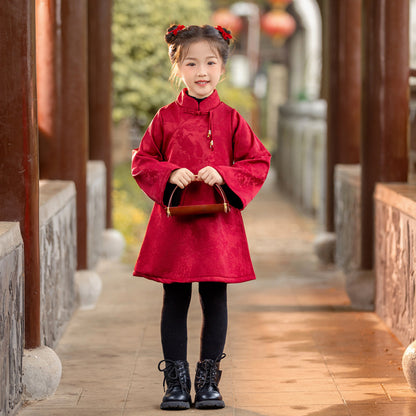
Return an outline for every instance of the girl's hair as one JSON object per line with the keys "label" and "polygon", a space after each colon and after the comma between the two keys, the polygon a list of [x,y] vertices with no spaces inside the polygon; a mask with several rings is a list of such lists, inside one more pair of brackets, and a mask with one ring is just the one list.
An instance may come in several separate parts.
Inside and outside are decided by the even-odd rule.
{"label": "girl's hair", "polygon": [[199,26],[193,25],[186,27],[179,25],[171,25],[168,29],[165,35],[165,40],[169,47],[169,55],[172,65],[172,74],[171,78],[175,76],[176,72],[177,66],[184,59],[189,48],[192,43],[204,40],[208,41],[211,46],[217,51],[225,66],[229,55],[229,51],[231,35],[230,31],[222,27],[215,28],[209,25]]}

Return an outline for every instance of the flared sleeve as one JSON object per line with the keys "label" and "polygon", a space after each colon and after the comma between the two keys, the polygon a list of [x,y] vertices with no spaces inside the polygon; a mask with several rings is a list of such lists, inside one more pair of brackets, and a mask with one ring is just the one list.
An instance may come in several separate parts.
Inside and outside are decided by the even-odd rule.
{"label": "flared sleeve", "polygon": [[163,122],[160,110],[155,116],[145,133],[141,141],[139,148],[133,150],[132,157],[132,175],[140,187],[152,200],[163,206],[163,200],[164,194],[171,172],[180,167],[165,160],[162,152],[163,140]]}
{"label": "flared sleeve", "polygon": [[241,115],[235,111],[233,115],[233,127],[234,131],[233,142],[233,164],[230,166],[218,166],[216,168],[223,178],[225,182],[224,188],[231,204],[237,208],[244,209],[247,205],[255,196],[263,184],[267,176],[270,165],[270,161],[271,155],[254,133]]}

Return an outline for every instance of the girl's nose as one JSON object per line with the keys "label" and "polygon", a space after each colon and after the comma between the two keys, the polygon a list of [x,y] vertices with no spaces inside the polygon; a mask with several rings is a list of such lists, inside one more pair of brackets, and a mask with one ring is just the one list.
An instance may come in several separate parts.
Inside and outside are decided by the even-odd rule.
{"label": "girl's nose", "polygon": [[205,67],[201,65],[201,66],[198,67],[198,76],[205,76],[207,72],[206,71]]}

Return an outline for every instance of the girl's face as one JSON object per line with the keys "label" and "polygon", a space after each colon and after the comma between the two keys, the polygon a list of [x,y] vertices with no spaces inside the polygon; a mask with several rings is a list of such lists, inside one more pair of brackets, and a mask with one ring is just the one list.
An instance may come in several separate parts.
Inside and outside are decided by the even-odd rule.
{"label": "girl's face", "polygon": [[219,81],[221,76],[224,72],[224,66],[221,58],[216,50],[212,48],[207,41],[203,40],[191,44],[186,55],[182,61],[178,66],[178,75],[183,81],[188,89],[189,95],[199,99],[208,97],[215,89]]}

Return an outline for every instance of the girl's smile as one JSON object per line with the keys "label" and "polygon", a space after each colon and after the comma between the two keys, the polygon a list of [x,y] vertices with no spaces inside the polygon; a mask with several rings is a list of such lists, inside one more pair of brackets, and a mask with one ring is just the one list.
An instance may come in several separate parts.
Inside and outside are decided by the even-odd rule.
{"label": "girl's smile", "polygon": [[215,89],[219,81],[221,76],[224,72],[224,66],[222,60],[214,49],[210,45],[207,41],[203,40],[191,44],[184,59],[178,66],[178,74],[182,79],[188,89],[189,95],[199,99],[208,97]]}

